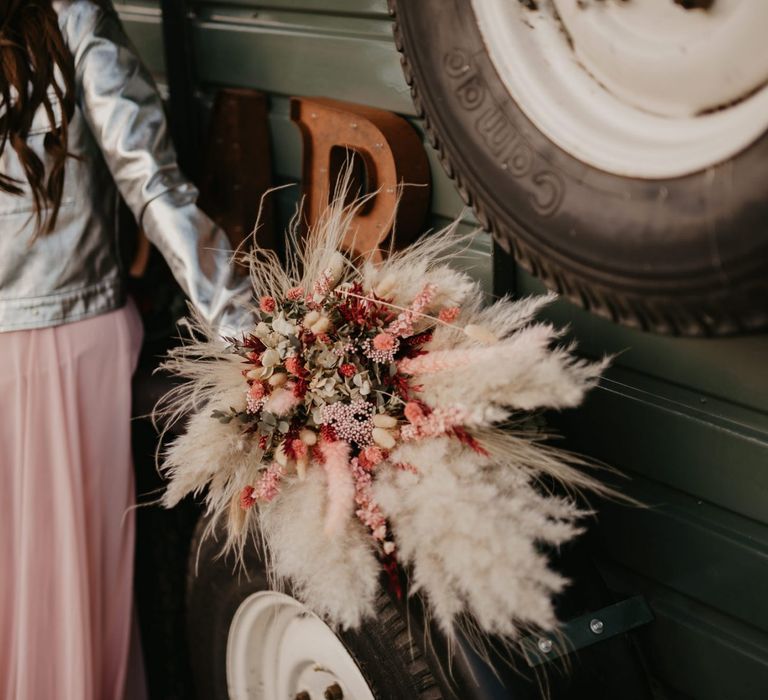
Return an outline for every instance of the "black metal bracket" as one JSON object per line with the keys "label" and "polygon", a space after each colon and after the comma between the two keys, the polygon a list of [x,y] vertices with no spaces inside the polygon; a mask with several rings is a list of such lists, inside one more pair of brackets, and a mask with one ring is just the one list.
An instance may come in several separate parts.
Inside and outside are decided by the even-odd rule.
{"label": "black metal bracket", "polygon": [[602,609],[580,616],[562,624],[555,632],[549,634],[533,635],[524,638],[521,643],[523,653],[529,665],[533,667],[541,665],[578,650],[617,636],[649,623],[655,618],[643,595],[635,596]]}

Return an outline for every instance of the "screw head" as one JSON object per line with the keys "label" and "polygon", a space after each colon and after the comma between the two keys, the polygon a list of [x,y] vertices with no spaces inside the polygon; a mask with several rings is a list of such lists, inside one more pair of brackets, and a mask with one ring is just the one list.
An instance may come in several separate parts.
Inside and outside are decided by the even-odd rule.
{"label": "screw head", "polygon": [[595,634],[602,634],[604,630],[604,624],[601,620],[597,619],[592,619],[589,625],[591,631]]}
{"label": "screw head", "polygon": [[537,645],[540,651],[546,654],[552,650],[553,645],[551,640],[547,639],[540,639]]}

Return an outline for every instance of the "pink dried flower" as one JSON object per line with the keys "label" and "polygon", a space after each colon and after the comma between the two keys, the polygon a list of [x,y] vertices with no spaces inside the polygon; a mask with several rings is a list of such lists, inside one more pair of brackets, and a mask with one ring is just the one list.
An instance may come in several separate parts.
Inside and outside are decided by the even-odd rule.
{"label": "pink dried flower", "polygon": [[354,506],[355,486],[350,470],[349,457],[349,445],[344,442],[336,441],[327,443],[321,443],[319,447],[324,457],[323,465],[326,473],[328,494],[328,502],[324,529],[326,534],[331,535],[338,533],[344,525],[345,519],[351,515]]}
{"label": "pink dried flower", "polygon": [[416,418],[410,425],[406,425],[401,428],[401,437],[403,441],[407,441],[439,436],[453,433],[454,429],[462,426],[466,418],[465,412],[456,406],[447,408],[437,408],[427,415],[422,414],[422,418]]}
{"label": "pink dried flower", "polygon": [[261,311],[265,313],[273,313],[276,308],[276,302],[274,298],[270,296],[261,296],[259,302],[259,306]]}
{"label": "pink dried flower", "polygon": [[351,363],[343,363],[339,368],[339,373],[346,377],[351,377],[355,375],[357,371],[357,369],[355,365]]}
{"label": "pink dried flower", "polygon": [[416,319],[424,315],[424,312],[431,303],[437,291],[437,286],[429,282],[415,298],[407,310],[400,313],[395,321],[388,327],[387,331],[394,336],[403,337],[412,335],[414,332],[414,323]]}
{"label": "pink dried flower", "polygon": [[376,350],[385,351],[390,351],[396,346],[396,338],[390,334],[385,332],[381,332],[373,338],[372,345]]}
{"label": "pink dried flower", "polygon": [[358,458],[360,466],[367,470],[372,469],[386,459],[387,453],[381,448],[372,444],[362,450]]}
{"label": "pink dried flower", "polygon": [[298,376],[302,376],[305,372],[303,365],[299,357],[294,354],[293,356],[287,357],[284,362],[285,369],[291,374]]}
{"label": "pink dried flower", "polygon": [[297,286],[289,289],[286,293],[286,299],[292,301],[298,301],[302,299],[304,295],[304,291],[302,287]]}
{"label": "pink dried flower", "polygon": [[418,423],[424,419],[424,413],[422,407],[416,402],[409,402],[405,405],[404,414],[406,418],[410,423],[414,424]]}
{"label": "pink dried flower", "polygon": [[265,385],[261,382],[254,382],[250,387],[248,391],[249,396],[253,399],[256,400],[263,398],[266,392]]}
{"label": "pink dried flower", "polygon": [[297,458],[302,458],[307,456],[308,452],[308,447],[302,440],[298,439],[291,440],[291,449],[296,459]]}
{"label": "pink dried flower", "polygon": [[[400,345],[399,339],[385,333],[376,336],[373,340],[369,339],[365,340],[362,345],[363,354],[367,357],[375,362],[382,363],[389,363],[393,361],[395,354],[398,350]],[[375,347],[376,342],[382,335],[386,336],[392,340],[390,347],[385,349],[380,349]],[[381,344],[386,346],[390,343],[386,340],[382,340]]]}
{"label": "pink dried flower", "polygon": [[287,382],[283,388],[279,388],[274,390],[264,404],[265,409],[277,416],[283,416],[287,414],[300,403],[299,398],[295,396],[293,383]]}
{"label": "pink dried flower", "polygon": [[372,475],[360,464],[358,459],[351,459],[351,467],[355,490],[355,501],[358,507],[355,514],[362,523],[369,528],[374,538],[383,542],[387,536],[387,522],[380,508],[373,498],[371,491]]}
{"label": "pink dried flower", "polygon": [[324,344],[328,345],[332,343],[332,339],[330,337],[327,333],[323,332],[316,335],[317,340]]}
{"label": "pink dried flower", "polygon": [[445,323],[451,323],[457,319],[460,313],[459,307],[447,307],[442,309],[439,313],[439,320]]}
{"label": "pink dried flower", "polygon": [[246,412],[252,414],[259,412],[262,408],[266,399],[266,388],[262,382],[254,382],[248,389],[246,393]]}
{"label": "pink dried flower", "polygon": [[251,495],[255,500],[269,502],[275,498],[279,492],[280,481],[283,475],[280,466],[276,463],[272,463],[262,474]]}
{"label": "pink dried flower", "polygon": [[370,445],[373,426],[372,416],[373,412],[373,405],[369,402],[361,399],[348,403],[338,402],[323,406],[321,413],[323,425],[331,425],[338,439],[361,446]]}

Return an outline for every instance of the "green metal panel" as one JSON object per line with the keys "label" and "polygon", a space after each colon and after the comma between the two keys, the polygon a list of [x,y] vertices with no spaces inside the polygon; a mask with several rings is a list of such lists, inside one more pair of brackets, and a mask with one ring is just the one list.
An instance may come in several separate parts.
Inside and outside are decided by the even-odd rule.
{"label": "green metal panel", "polygon": [[728,512],[632,474],[632,482],[624,485],[624,490],[648,506],[644,508],[621,506],[613,504],[601,508],[600,527],[596,530],[605,552],[616,562],[666,587],[763,631],[768,633],[768,598],[765,594],[765,573],[768,569],[768,528],[751,520]]}
{"label": "green metal panel", "polygon": [[388,14],[385,0],[269,0],[263,3],[256,0],[209,0],[206,4],[210,6],[243,6],[256,9],[266,8],[271,9],[279,8],[284,10],[313,11],[319,14],[328,14],[338,16],[350,15],[359,16],[371,16],[386,17]]}
{"label": "green metal panel", "polygon": [[[684,339],[649,334],[614,324],[563,301],[553,307],[549,315],[552,319],[562,323],[570,323],[583,351],[594,356],[610,353],[621,353],[617,363],[668,381],[695,389],[705,398],[713,396],[768,413],[768,334],[731,338]],[[517,276],[517,291],[522,294],[536,293],[544,289],[540,282],[521,270]]]}
{"label": "green metal panel", "polygon": [[666,384],[629,370],[618,368],[608,372],[607,377],[579,410],[568,412],[560,419],[562,430],[569,435],[571,447],[591,454],[610,464],[642,475],[768,525],[768,466],[765,461],[768,450],[768,419],[764,416],[725,402],[709,399],[706,404],[699,404],[700,395],[673,385]]}
{"label": "green metal panel", "polygon": [[[710,607],[698,603],[658,584],[646,577],[617,565],[606,563],[601,567],[612,587],[621,595],[643,594],[653,609],[655,621],[641,629],[638,635],[653,674],[663,686],[672,688],[684,697],[699,700],[758,700],[765,697],[768,686],[768,636],[746,624],[740,623]],[[663,693],[660,698],[665,699],[671,697]]]}

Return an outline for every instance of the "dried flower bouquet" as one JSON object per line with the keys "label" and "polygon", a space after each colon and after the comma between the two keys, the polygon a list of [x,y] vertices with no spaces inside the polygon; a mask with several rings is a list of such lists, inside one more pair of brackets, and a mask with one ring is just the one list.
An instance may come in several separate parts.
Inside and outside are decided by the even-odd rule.
{"label": "dried flower bouquet", "polygon": [[450,635],[458,621],[470,619],[485,633],[514,637],[524,627],[552,628],[556,624],[551,599],[567,582],[549,566],[540,544],[558,545],[577,535],[584,512],[573,498],[551,494],[538,483],[546,475],[566,485],[566,494],[585,489],[606,491],[574,458],[542,443],[542,434],[524,419],[537,409],[574,407],[596,382],[605,364],[576,358],[569,347],[558,346],[559,331],[532,318],[554,296],[500,301],[485,307],[478,284],[447,264],[459,238],[453,228],[430,236],[379,263],[352,264],[340,251],[355,210],[332,203],[318,227],[302,239],[294,235],[287,267],[263,250],[250,257],[251,277],[258,299],[255,326],[226,345],[197,320],[196,339],[173,350],[165,366],[188,381],[167,397],[164,411],[174,419],[187,418],[186,430],[166,450],[163,467],[170,480],[163,502],[170,507],[187,494],[203,492],[214,522],[226,522],[229,545],[240,550],[254,540],[262,545],[276,586],[288,580],[295,595],[333,624],[354,628],[371,612],[383,569],[395,591],[400,585],[399,569],[410,573],[409,593],[420,592],[440,626]]}

